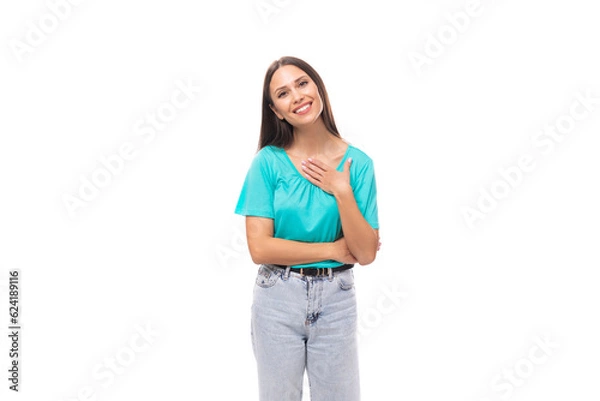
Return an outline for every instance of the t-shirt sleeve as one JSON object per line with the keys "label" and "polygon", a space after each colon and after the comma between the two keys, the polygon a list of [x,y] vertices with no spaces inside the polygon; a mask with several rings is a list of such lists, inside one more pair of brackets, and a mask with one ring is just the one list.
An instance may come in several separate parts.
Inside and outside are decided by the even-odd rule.
{"label": "t-shirt sleeve", "polygon": [[358,207],[366,221],[375,229],[379,229],[378,215],[377,194],[376,182],[374,166],[371,159],[367,159],[363,165],[359,166],[358,173],[355,177],[354,181],[353,190]]}
{"label": "t-shirt sleeve", "polygon": [[235,209],[235,213],[246,216],[257,216],[261,217],[274,218],[274,212],[273,203],[275,183],[273,177],[273,172],[264,153],[259,152],[254,158],[248,171]]}

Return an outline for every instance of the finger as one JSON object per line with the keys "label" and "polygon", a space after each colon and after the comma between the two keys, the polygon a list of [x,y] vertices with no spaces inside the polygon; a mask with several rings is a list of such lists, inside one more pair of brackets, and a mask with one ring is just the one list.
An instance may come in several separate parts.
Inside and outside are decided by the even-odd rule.
{"label": "finger", "polygon": [[303,172],[305,177],[310,181],[314,183],[313,181],[319,182],[318,181],[317,177],[313,176],[314,173],[303,168]]}
{"label": "finger", "polygon": [[352,162],[352,158],[348,158],[344,164],[343,171],[345,173],[349,176],[350,168],[350,166]]}
{"label": "finger", "polygon": [[310,182],[315,185],[320,187],[321,183],[320,181],[311,175],[307,172],[305,170],[304,174],[305,178]]}
{"label": "finger", "polygon": [[322,170],[318,169],[313,166],[306,164],[302,161],[302,169],[304,172],[309,174],[315,178],[318,179],[322,176]]}
{"label": "finger", "polygon": [[315,158],[308,158],[308,164],[313,165],[322,170],[325,171],[330,167],[323,162]]}

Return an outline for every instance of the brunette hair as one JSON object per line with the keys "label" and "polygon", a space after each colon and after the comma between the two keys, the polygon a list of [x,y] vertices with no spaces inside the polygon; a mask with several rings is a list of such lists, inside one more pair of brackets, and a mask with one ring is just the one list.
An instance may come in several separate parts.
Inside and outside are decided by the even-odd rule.
{"label": "brunette hair", "polygon": [[281,67],[287,65],[292,65],[297,67],[304,71],[313,81],[317,87],[323,103],[323,110],[322,115],[325,126],[330,133],[335,136],[341,137],[336,126],[325,86],[319,74],[306,62],[298,58],[287,56],[274,61],[269,67],[266,73],[263,87],[262,118],[258,150],[268,145],[272,145],[283,148],[291,144],[293,140],[293,126],[288,122],[277,117],[271,108],[273,102],[270,92],[270,83],[275,72]]}

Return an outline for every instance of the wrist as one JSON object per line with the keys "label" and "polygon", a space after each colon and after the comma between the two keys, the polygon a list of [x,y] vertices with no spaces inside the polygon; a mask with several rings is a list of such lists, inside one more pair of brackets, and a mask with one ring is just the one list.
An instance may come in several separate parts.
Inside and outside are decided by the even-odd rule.
{"label": "wrist", "polygon": [[338,200],[349,196],[353,196],[353,192],[352,188],[349,184],[335,190],[332,195]]}
{"label": "wrist", "polygon": [[337,247],[335,242],[329,242],[331,243],[327,243],[327,259],[336,260],[337,260],[338,255],[337,254]]}

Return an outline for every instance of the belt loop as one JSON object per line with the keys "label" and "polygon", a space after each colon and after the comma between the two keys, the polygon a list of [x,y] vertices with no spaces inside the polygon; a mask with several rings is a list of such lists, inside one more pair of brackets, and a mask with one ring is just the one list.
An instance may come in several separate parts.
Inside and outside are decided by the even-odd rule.
{"label": "belt loop", "polygon": [[328,268],[328,274],[330,283],[333,279],[333,270],[332,268]]}
{"label": "belt loop", "polygon": [[288,280],[291,268],[291,266],[287,266],[284,273],[283,277],[284,281],[287,281]]}

